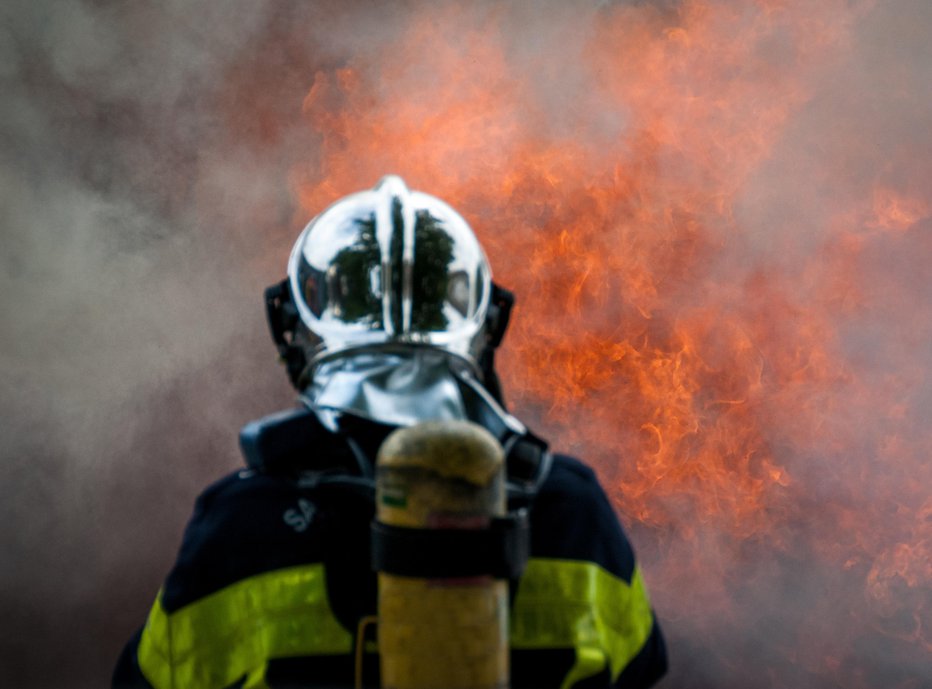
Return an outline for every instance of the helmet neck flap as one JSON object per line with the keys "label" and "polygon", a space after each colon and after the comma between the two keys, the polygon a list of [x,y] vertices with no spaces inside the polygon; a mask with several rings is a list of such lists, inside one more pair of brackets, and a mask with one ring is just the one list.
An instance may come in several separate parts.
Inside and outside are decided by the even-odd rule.
{"label": "helmet neck flap", "polygon": [[527,430],[494,399],[464,362],[432,347],[410,347],[394,349],[386,348],[370,351],[361,351],[322,362],[316,369],[313,382],[303,391],[302,399],[308,406],[317,410],[323,420],[333,415],[348,414],[392,426],[408,426],[427,420],[470,420],[497,432],[506,430],[523,435]]}

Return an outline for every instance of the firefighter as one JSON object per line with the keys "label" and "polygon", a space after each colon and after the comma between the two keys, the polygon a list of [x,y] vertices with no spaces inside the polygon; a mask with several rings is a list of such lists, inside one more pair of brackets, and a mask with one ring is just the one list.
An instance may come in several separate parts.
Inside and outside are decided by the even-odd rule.
{"label": "firefighter", "polygon": [[376,612],[378,595],[371,550],[374,507],[374,464],[380,445],[393,430],[435,420],[471,421],[498,439],[505,457],[508,508],[529,514],[529,559],[508,569],[510,687],[649,687],[666,671],[666,648],[630,545],[592,470],[577,459],[555,453],[505,409],[493,358],[508,323],[513,296],[492,282],[488,261],[467,222],[441,199],[409,189],[399,177],[388,176],[374,188],[341,199],[309,223],[292,250],[286,280],[265,291],[270,331],[301,402],[297,408],[248,424],[239,434],[246,467],[209,486],[198,498],[178,556],[142,628],[131,639],[117,662],[112,686],[192,689],[379,686],[377,625],[364,625]]}

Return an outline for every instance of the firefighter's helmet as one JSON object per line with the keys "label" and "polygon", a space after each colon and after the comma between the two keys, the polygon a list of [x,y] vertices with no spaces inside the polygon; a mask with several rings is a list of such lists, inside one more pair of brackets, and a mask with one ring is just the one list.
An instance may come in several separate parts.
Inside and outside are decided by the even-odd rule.
{"label": "firefighter's helmet", "polygon": [[268,289],[266,297],[271,328],[295,385],[301,390],[317,363],[349,352],[377,348],[428,346],[446,351],[471,365],[479,373],[490,366],[491,350],[499,343],[507,321],[512,295],[492,284],[489,263],[469,224],[448,204],[426,193],[409,190],[401,178],[387,175],[374,189],[353,194],[336,202],[311,221],[299,237],[291,253],[286,282]]}

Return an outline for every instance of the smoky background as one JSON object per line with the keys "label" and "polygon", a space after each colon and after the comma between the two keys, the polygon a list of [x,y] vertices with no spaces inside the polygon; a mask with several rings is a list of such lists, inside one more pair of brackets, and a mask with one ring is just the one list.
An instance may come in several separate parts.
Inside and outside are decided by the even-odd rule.
{"label": "smoky background", "polygon": [[[0,9],[0,384],[0,661],[4,685],[40,689],[105,686],[119,649],[144,618],[174,556],[195,497],[209,482],[240,466],[236,433],[244,422],[290,405],[294,397],[266,334],[262,289],[282,277],[290,246],[309,216],[295,187],[324,168],[328,140],[301,110],[318,74],[372,63],[396,47],[410,21],[431,11],[433,3],[261,2],[190,3],[44,2],[11,1]],[[932,6],[921,0],[882,3],[827,2],[810,13],[842,33],[832,58],[805,72],[807,95],[794,108],[773,153],[748,176],[733,206],[741,241],[721,245],[679,295],[684,310],[713,295],[737,311],[777,302],[787,308],[762,313],[791,323],[812,300],[841,314],[828,333],[832,351],[862,372],[855,383],[786,386],[787,396],[824,402],[821,415],[805,427],[827,439],[798,446],[786,438],[800,420],[776,410],[759,431],[795,481],[790,497],[773,505],[781,533],[742,540],[672,496],[673,527],[640,522],[620,504],[671,647],[670,687],[808,686],[920,687],[929,681],[929,564],[901,564],[896,552],[876,545],[877,560],[850,562],[829,521],[880,504],[879,518],[913,509],[912,530],[894,536],[928,555],[932,507],[914,483],[928,477],[928,463],[891,464],[876,448],[905,444],[912,459],[928,454],[930,403],[932,138],[929,134]],[[499,25],[500,49],[528,101],[513,117],[546,139],[574,138],[593,151],[627,134],[634,115],[605,99],[598,69],[584,68],[589,44],[608,14],[621,10],[660,33],[706,3],[666,2],[464,3],[453,15],[465,33]],[[883,199],[877,216],[848,219],[870,230],[857,254],[835,228],[876,182],[923,200],[884,234]],[[606,454],[548,415],[548,400],[523,394],[513,411],[561,446],[591,456],[609,486],[619,472]],[[370,85],[368,100],[377,104],[445,82],[427,52],[406,71]],[[779,33],[761,44],[758,62],[791,73],[797,68]],[[519,308],[534,296],[522,293],[520,267],[491,255],[497,279],[518,291]],[[780,8],[776,2],[722,2],[749,19]],[[759,275],[780,276],[757,291],[723,298],[714,285],[760,285]],[[699,574],[681,567],[695,548],[715,567]],[[675,157],[657,162],[661,177],[689,176]],[[850,634],[865,608],[879,627]],[[369,164],[350,159],[360,170],[357,188],[372,186]],[[598,328],[607,310],[592,303],[586,314]],[[775,344],[791,346],[793,328],[774,334]],[[592,394],[592,405],[612,403],[605,391]],[[717,586],[683,586],[698,575]],[[842,555],[819,558],[814,543]],[[503,368],[506,389],[522,385]],[[500,134],[481,131],[477,145]],[[334,114],[348,105],[334,97]]]}

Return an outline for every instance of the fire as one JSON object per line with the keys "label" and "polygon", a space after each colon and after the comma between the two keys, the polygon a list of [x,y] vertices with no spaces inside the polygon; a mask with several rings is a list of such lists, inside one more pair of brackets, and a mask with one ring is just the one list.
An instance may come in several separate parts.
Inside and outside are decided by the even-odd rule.
{"label": "fire", "polygon": [[885,230],[902,231],[908,230],[921,220],[930,215],[930,206],[924,199],[905,196],[896,190],[881,187],[874,190],[874,199],[872,216],[865,225],[869,228]]}
{"label": "fire", "polygon": [[[506,8],[470,12],[450,5],[413,17],[396,38],[333,69],[318,71],[302,105],[306,121],[319,142],[319,154],[291,176],[303,221],[343,194],[365,188],[389,171],[450,202],[470,220],[491,258],[496,277],[520,298],[501,364],[512,408],[564,448],[593,462],[635,537],[661,614],[677,647],[701,648],[722,675],[708,680],[718,686],[759,686],[763,676],[774,686],[871,686],[886,671],[858,660],[858,648],[875,643],[900,664],[899,684],[918,687],[909,658],[932,649],[932,501],[928,498],[930,433],[921,414],[928,399],[929,312],[913,314],[913,327],[885,316],[914,286],[886,273],[899,259],[931,260],[929,179],[907,182],[892,172],[847,180],[844,194],[812,192],[844,170],[825,171],[808,150],[795,145],[825,71],[850,57],[856,30],[871,18],[872,2],[716,2],[688,0],[678,4],[605,6],[588,30],[548,36],[556,43],[525,51],[513,39]],[[741,661],[746,639],[760,646],[754,661]],[[778,176],[780,165],[812,180],[809,184]],[[771,617],[778,631],[761,627]]]}

